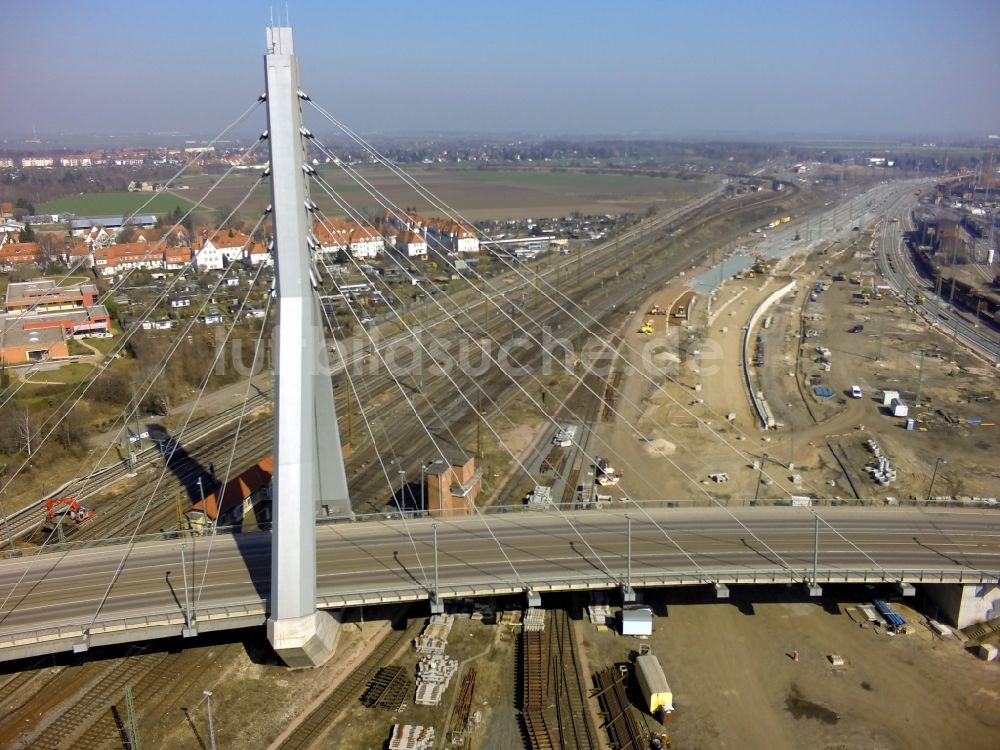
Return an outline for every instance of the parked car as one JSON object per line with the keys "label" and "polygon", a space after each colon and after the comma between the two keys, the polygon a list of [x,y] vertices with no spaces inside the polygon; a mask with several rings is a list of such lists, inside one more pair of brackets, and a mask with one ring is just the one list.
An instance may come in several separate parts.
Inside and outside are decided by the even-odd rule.
{"label": "parked car", "polygon": [[851,385],[851,397],[856,399],[860,399],[863,397],[863,393],[861,387],[857,385]]}
{"label": "parked car", "polygon": [[849,333],[858,333],[863,332],[864,328],[864,324],[857,324],[849,329]]}

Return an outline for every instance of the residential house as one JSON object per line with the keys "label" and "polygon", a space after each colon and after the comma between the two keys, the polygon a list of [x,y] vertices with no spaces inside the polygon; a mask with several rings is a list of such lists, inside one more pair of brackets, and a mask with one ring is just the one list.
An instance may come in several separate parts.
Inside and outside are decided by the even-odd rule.
{"label": "residential house", "polygon": [[156,253],[148,243],[140,242],[136,243],[121,243],[98,249],[93,252],[94,266],[102,276],[110,277],[124,272],[136,269],[145,269],[149,270],[163,268],[163,253]]}
{"label": "residential house", "polygon": [[245,260],[252,266],[256,266],[262,263],[268,266],[273,266],[273,258],[271,252],[263,243],[253,242],[246,248]]}
{"label": "residential house", "polygon": [[37,263],[40,253],[37,242],[12,242],[0,245],[0,270],[9,271],[16,265],[30,263]]}
{"label": "residential house", "polygon": [[3,221],[0,225],[0,245],[10,242],[17,242],[21,231],[23,231],[25,225],[12,219],[8,218]]}
{"label": "residential house", "polygon": [[163,268],[167,270],[184,270],[191,262],[193,255],[192,247],[187,246],[168,246],[163,249]]}
{"label": "residential house", "polygon": [[466,254],[479,253],[479,240],[475,229],[447,219],[429,219],[427,223],[426,237],[432,250],[443,250],[451,253]]}
{"label": "residential house", "polygon": [[395,244],[397,251],[409,258],[426,258],[428,246],[426,241],[421,234],[413,231],[405,230],[395,237]]}
{"label": "residential house", "polygon": [[221,270],[244,258],[245,249],[253,242],[252,238],[234,229],[224,229],[212,234],[204,229],[202,233],[202,246],[196,256],[195,262],[199,270]]}

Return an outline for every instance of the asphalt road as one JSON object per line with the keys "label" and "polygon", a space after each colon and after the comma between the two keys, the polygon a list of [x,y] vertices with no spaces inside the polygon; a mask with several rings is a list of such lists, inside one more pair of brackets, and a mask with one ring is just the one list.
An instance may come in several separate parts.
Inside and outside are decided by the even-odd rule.
{"label": "asphalt road", "polygon": [[[640,584],[677,577],[692,581],[732,581],[737,576],[787,574],[798,581],[812,572],[816,517],[821,517],[818,568],[820,582],[864,570],[893,581],[902,573],[910,580],[919,580],[921,571],[953,577],[960,572],[996,580],[1000,566],[1000,514],[989,511],[886,509],[749,508],[734,511],[735,518],[719,508],[642,510],[632,509],[632,582]],[[490,588],[566,588],[586,582],[614,586],[625,580],[628,520],[621,510],[554,513],[526,512],[489,515],[489,530],[480,516],[438,520],[439,579],[442,592]],[[0,562],[0,636],[61,625],[82,625],[138,615],[182,612],[186,601],[179,540],[87,549]],[[319,526],[317,535],[318,597],[329,602],[352,603],[385,599],[424,599],[433,585],[432,520],[389,520]],[[187,580],[197,609],[259,602],[270,595],[270,537],[265,532],[186,541]]]}

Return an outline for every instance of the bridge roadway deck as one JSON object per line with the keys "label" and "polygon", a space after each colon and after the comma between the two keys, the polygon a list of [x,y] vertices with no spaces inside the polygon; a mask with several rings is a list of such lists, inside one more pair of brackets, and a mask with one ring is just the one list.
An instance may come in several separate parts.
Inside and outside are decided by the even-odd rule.
{"label": "bridge roadway deck", "polygon": [[[746,508],[732,511],[748,528],[719,508],[632,510],[632,585],[637,586],[795,582],[812,578],[816,514],[821,518],[817,582],[890,581],[964,583],[997,582],[1000,569],[1000,514],[989,511],[906,509],[870,509]],[[105,546],[4,560],[0,565],[0,660],[182,634],[189,597],[199,632],[263,624],[270,584],[270,535],[264,532],[192,539]],[[618,587],[626,577],[626,521],[623,510],[557,513],[527,512],[489,515],[489,531],[481,517],[438,519],[439,579],[442,597]],[[318,529],[318,605],[327,608],[427,599],[434,583],[431,519],[396,520],[321,525]],[[188,592],[181,567],[181,543],[185,544]]]}

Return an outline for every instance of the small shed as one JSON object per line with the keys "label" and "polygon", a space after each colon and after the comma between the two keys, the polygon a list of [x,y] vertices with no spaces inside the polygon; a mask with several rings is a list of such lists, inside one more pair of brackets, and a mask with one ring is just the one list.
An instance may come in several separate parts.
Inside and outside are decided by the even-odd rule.
{"label": "small shed", "polygon": [[895,390],[883,390],[883,401],[882,405],[887,407],[890,406],[893,400],[898,400],[900,396],[899,392]]}
{"label": "small shed", "polygon": [[648,636],[652,635],[652,610],[648,607],[630,607],[622,610],[621,616],[622,622],[622,634],[636,636]]}
{"label": "small shed", "polygon": [[908,417],[908,406],[897,398],[892,400],[889,407],[894,417]]}

